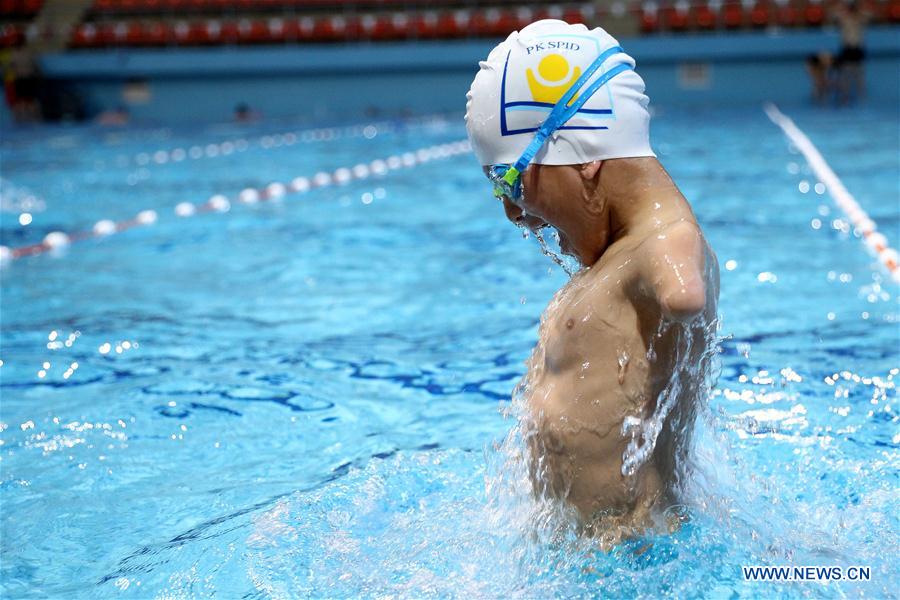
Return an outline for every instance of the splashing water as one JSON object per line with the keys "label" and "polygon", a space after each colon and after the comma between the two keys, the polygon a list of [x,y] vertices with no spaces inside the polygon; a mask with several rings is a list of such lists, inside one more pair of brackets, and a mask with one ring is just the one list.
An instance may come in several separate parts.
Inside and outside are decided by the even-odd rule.
{"label": "splashing water", "polygon": [[[534,237],[538,242],[542,253],[549,258],[566,273],[569,278],[573,276],[584,268],[577,259],[562,252],[559,246],[559,234],[553,227],[546,227],[552,230],[552,237],[556,244],[556,248],[551,248],[541,230],[533,231]],[[526,240],[529,235],[525,235]],[[519,226],[524,228],[524,225]]]}

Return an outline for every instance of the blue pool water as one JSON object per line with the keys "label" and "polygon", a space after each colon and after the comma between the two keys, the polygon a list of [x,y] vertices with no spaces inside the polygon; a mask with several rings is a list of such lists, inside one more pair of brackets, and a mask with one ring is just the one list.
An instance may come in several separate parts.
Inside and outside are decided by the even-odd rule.
{"label": "blue pool water", "polygon": [[[89,229],[99,219],[126,219],[147,208],[159,211],[158,224],[6,264],[2,270],[0,445],[0,593],[4,597],[574,597],[896,597],[898,523],[898,318],[897,290],[856,237],[842,230],[841,215],[775,126],[760,112],[658,114],[652,131],[660,157],[693,205],[722,264],[720,378],[697,427],[696,469],[686,502],[690,520],[677,534],[657,537],[643,554],[629,544],[606,555],[581,539],[546,540],[525,517],[529,500],[505,465],[503,439],[514,423],[502,415],[534,341],[540,312],[566,276],[505,220],[472,156],[465,155],[268,203],[179,220],[172,206],[344,166],[465,137],[460,122],[417,124],[287,144],[270,133],[297,129],[286,124],[170,130],[43,129],[9,134],[0,147],[5,193],[0,244],[16,247],[38,242],[49,232]],[[788,110],[890,240],[900,242],[896,112]],[[759,583],[743,581],[741,565],[862,565],[872,569],[867,583]],[[241,140],[248,146],[224,155],[156,164],[153,152]],[[18,224],[29,191],[33,223]]]}

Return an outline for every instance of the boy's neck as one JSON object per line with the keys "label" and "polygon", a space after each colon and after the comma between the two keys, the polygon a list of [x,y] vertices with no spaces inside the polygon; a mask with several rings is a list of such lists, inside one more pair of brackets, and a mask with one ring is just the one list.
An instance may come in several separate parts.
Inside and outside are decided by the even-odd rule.
{"label": "boy's neck", "polygon": [[680,221],[697,222],[690,207],[668,174],[655,157],[642,158],[616,159],[606,161],[601,172],[601,186],[608,202],[611,228],[610,244],[627,237],[643,239],[672,223]]}

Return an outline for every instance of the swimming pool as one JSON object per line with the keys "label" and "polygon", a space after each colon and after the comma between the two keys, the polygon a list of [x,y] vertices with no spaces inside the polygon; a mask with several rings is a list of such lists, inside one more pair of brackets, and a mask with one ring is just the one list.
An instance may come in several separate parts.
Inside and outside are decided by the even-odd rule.
{"label": "swimming pool", "polygon": [[[521,521],[528,499],[509,486],[498,444],[513,424],[501,415],[533,344],[540,311],[566,276],[505,220],[471,155],[453,157],[251,206],[232,201],[231,211],[177,218],[171,207],[359,163],[465,137],[460,121],[433,121],[307,135],[288,124],[166,130],[43,129],[13,133],[2,142],[2,177],[40,197],[28,226],[19,225],[19,200],[5,198],[0,244],[16,247],[38,242],[50,231],[89,230],[98,219],[126,219],[143,210],[158,210],[158,223],[7,264],[2,271],[0,500],[2,504],[3,597],[465,597],[635,596],[708,597],[891,596],[898,577],[898,358],[897,289],[853,235],[806,165],[762,112],[661,112],[653,123],[656,149],[699,216],[721,263],[721,376],[698,427],[698,465],[686,526],[639,555],[631,545],[605,556],[572,539],[545,541]],[[788,109],[890,241],[900,240],[896,112],[875,110],[817,111]],[[743,581],[741,565],[871,566],[871,581],[864,583],[764,583]]]}

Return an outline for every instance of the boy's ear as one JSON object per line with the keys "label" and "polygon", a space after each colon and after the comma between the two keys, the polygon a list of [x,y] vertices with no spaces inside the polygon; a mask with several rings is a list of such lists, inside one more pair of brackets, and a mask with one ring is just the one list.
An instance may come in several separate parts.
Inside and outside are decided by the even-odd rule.
{"label": "boy's ear", "polygon": [[579,170],[580,175],[584,184],[584,190],[586,205],[589,212],[596,215],[601,215],[606,208],[605,198],[603,194],[598,193],[599,187],[599,175],[603,161],[598,160],[580,165]]}
{"label": "boy's ear", "polygon": [[603,161],[599,160],[596,160],[591,162],[585,163],[580,166],[580,173],[583,180],[588,181],[594,180],[600,171]]}

